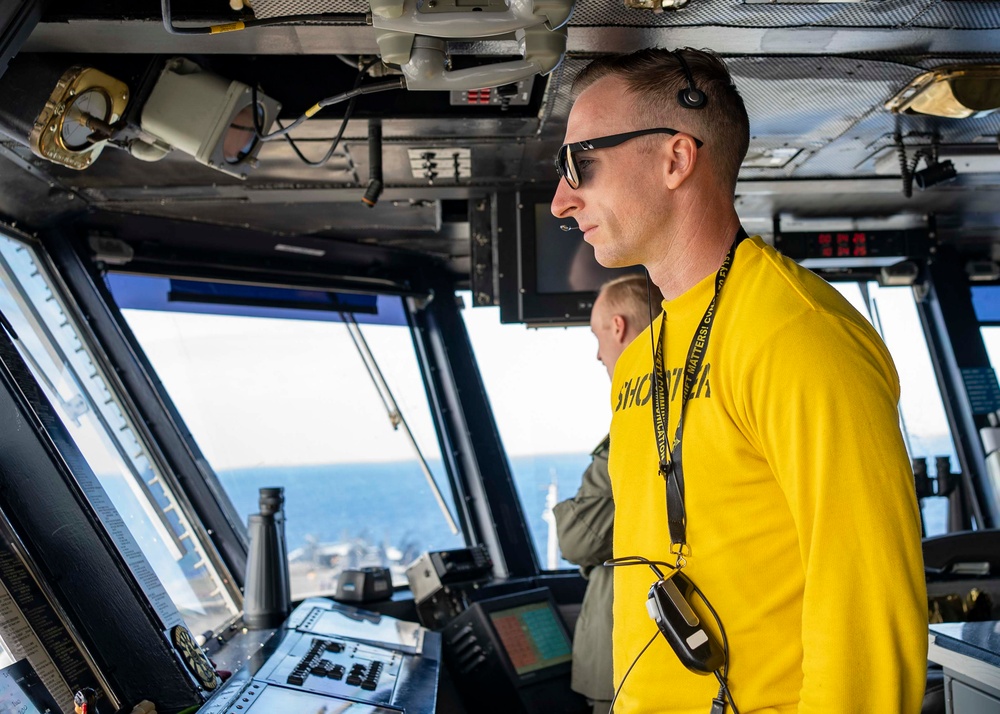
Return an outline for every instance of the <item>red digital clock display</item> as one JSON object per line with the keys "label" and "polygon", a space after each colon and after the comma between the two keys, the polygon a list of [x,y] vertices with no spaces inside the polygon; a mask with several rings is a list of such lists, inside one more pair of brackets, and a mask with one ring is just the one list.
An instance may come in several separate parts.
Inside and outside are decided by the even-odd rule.
{"label": "red digital clock display", "polygon": [[819,257],[829,258],[834,257],[865,257],[869,255],[867,234],[863,232],[837,232],[835,233],[818,233],[817,240],[819,251]]}
{"label": "red digital clock display", "polygon": [[836,265],[842,267],[859,267],[892,264],[894,259],[926,257],[929,253],[929,235],[927,229],[881,230],[869,230],[850,227],[838,230],[825,228],[817,231],[793,231],[778,233],[775,238],[775,247],[788,257],[799,261],[818,260],[816,267]]}

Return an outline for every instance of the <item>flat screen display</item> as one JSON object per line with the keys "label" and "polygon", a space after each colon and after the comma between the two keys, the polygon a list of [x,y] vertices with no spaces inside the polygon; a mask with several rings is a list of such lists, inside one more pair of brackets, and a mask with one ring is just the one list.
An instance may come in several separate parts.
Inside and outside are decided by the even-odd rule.
{"label": "flat screen display", "polygon": [[519,676],[566,662],[571,660],[571,644],[550,602],[538,602],[490,613],[490,619],[512,665]]}
{"label": "flat screen display", "polygon": [[28,661],[24,659],[0,670],[0,714],[58,714],[60,710]]}
{"label": "flat screen display", "polygon": [[[535,204],[536,252],[536,289],[539,294],[553,294],[591,292],[596,293],[604,283],[626,272],[620,269],[607,269],[597,262],[593,248],[583,240],[583,235],[573,219],[559,219],[551,214],[548,203]],[[570,226],[573,230],[563,230],[560,226]]]}

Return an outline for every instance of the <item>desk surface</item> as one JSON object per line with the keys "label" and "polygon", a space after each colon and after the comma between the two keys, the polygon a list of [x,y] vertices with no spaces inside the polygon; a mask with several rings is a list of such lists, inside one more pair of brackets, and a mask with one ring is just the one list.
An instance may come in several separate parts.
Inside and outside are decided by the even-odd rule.
{"label": "desk surface", "polygon": [[941,648],[955,652],[995,666],[1000,668],[1000,622],[990,621],[986,622],[946,623],[930,625],[931,642]]}
{"label": "desk surface", "polygon": [[985,622],[931,624],[928,659],[932,662],[942,665],[945,670],[960,674],[1000,692],[1000,622]]}

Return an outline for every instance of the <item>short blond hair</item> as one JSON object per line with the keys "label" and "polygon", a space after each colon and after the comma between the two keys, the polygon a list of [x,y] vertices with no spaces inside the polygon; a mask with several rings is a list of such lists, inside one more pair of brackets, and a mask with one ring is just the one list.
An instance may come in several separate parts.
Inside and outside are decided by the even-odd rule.
{"label": "short blond hair", "polygon": [[[572,89],[575,96],[600,79],[609,76],[619,77],[624,81],[627,92],[634,96],[640,123],[627,127],[638,129],[666,125],[692,134],[703,141],[721,176],[734,190],[741,165],[747,153],[750,139],[749,121],[745,105],[723,60],[712,51],[684,48],[673,51],[660,48],[650,48],[623,55],[610,55],[596,59],[576,76]],[[705,94],[706,102],[701,110],[686,108],[678,102],[678,92],[690,87],[680,57],[686,64],[694,81],[694,86]]]}
{"label": "short blond hair", "polygon": [[620,315],[626,320],[626,330],[632,330],[636,336],[649,326],[651,319],[660,313],[663,298],[659,288],[648,279],[645,273],[631,273],[614,279],[603,284],[599,294],[604,297],[610,315]]}

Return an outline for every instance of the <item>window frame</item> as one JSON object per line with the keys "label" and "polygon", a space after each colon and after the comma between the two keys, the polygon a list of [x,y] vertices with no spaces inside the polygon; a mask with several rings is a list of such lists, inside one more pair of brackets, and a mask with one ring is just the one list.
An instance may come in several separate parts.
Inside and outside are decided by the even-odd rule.
{"label": "window frame", "polygon": [[[956,274],[946,259],[937,262],[945,264],[944,272],[938,272],[941,266],[931,262],[929,270],[925,268],[920,281],[908,286],[911,291],[923,339],[926,345],[954,450],[960,477],[958,488],[949,498],[948,519],[946,535],[966,529],[969,525],[955,522],[956,517],[961,516],[971,522],[971,528],[978,529],[988,526],[990,516],[985,510],[1000,494],[992,494],[994,498],[985,498],[980,489],[984,483],[988,489],[990,484],[983,479],[982,472],[985,467],[985,459],[975,458],[982,448],[977,429],[969,429],[972,417],[970,405],[959,397],[956,388],[956,374],[959,370],[956,361],[956,354],[946,314],[962,307],[951,295],[944,306],[938,296],[934,282],[944,279],[952,281],[959,275],[965,278],[964,270]],[[876,276],[862,275],[840,277],[818,274],[831,283],[857,283],[868,311],[868,320],[881,332],[871,313],[871,296],[867,283],[871,281],[882,283]],[[962,330],[970,314],[975,320],[969,292],[967,314],[959,315]]]}
{"label": "window frame", "polygon": [[[224,557],[219,543],[218,518],[207,524],[202,518],[204,509],[195,507],[187,486],[201,479],[210,490],[218,483],[213,474],[196,447],[189,454],[197,474],[196,479],[174,467],[175,461],[162,449],[159,436],[171,429],[175,435],[182,433],[158,397],[155,402],[160,409],[151,413],[149,400],[141,406],[134,398],[133,385],[139,384],[147,390],[152,382],[151,373],[137,358],[141,353],[109,294],[100,295],[99,287],[105,287],[85,268],[86,264],[67,241],[58,239],[44,242],[5,230],[4,235],[30,249],[40,269],[44,270],[62,309],[74,322],[79,337],[116,400],[122,413],[157,473],[165,482],[191,531],[238,611],[228,622],[219,627],[220,632],[239,619],[243,601],[241,587],[246,555],[246,536],[243,528],[239,569],[234,572],[232,557]],[[126,361],[115,359],[126,355],[132,358]]]}

